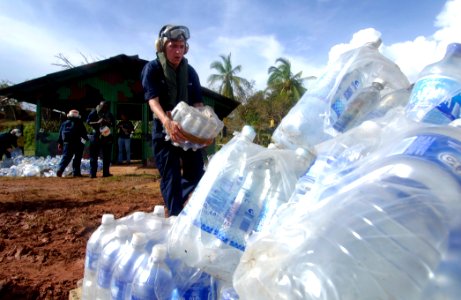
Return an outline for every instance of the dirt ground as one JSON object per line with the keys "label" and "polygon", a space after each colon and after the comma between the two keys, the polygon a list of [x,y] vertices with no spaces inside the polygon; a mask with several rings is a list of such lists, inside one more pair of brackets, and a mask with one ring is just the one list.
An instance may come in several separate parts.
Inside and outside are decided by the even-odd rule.
{"label": "dirt ground", "polygon": [[79,178],[65,177],[61,178],[51,177],[0,177],[0,299],[68,299],[69,291],[77,287],[77,283],[83,276],[86,243],[90,235],[100,224],[101,216],[105,213],[113,213],[116,219],[136,211],[151,211],[155,205],[163,203],[159,188],[159,178],[157,170],[153,168],[144,168],[140,165],[111,166],[112,177],[91,179],[87,177]]}

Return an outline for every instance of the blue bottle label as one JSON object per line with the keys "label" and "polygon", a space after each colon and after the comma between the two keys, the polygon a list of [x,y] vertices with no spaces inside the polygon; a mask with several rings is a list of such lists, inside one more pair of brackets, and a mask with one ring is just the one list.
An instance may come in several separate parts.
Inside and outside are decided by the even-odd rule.
{"label": "blue bottle label", "polygon": [[450,78],[439,76],[441,77],[435,77],[431,76],[417,81],[414,87],[408,103],[407,110],[410,116],[417,121],[419,121],[436,124],[446,124],[456,119],[461,117],[460,113],[461,101],[461,83]]}
{"label": "blue bottle label", "polygon": [[429,133],[431,134],[423,134],[407,138],[397,145],[396,151],[395,151],[390,155],[396,155],[400,154],[412,157],[421,158],[436,164],[442,169],[452,174],[461,186],[461,142],[455,139],[442,135]]}
{"label": "blue bottle label", "polygon": [[106,289],[110,287],[110,283],[113,272],[112,271],[112,266],[108,265],[110,266],[102,266],[100,269],[99,268],[97,281],[99,286]]}
{"label": "blue bottle label", "polygon": [[242,184],[243,178],[239,177],[233,181],[222,177],[219,181],[216,181],[212,189],[208,194],[198,216],[194,219],[193,224],[202,230],[216,236],[217,238],[230,245],[239,249],[243,247],[229,236],[228,233],[232,224],[230,213],[239,207],[235,207],[235,202],[234,200]]}
{"label": "blue bottle label", "polygon": [[126,294],[127,296],[130,291],[129,290],[129,285],[127,282],[117,279],[116,278],[111,286],[111,292],[112,298],[110,299],[117,300],[125,300],[126,298]]}
{"label": "blue bottle label", "polygon": [[96,271],[97,269],[97,264],[99,259],[100,253],[98,253],[91,251],[87,251],[87,253],[85,259],[85,267],[92,271]]}

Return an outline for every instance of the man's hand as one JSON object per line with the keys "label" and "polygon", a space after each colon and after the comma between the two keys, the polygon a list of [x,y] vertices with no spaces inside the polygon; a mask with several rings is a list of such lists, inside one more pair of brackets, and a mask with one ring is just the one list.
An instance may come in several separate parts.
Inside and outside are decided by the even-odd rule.
{"label": "man's hand", "polygon": [[170,119],[169,119],[165,122],[164,126],[166,131],[170,137],[172,141],[178,143],[182,143],[186,141],[187,139],[184,135],[182,131],[182,129],[179,123]]}

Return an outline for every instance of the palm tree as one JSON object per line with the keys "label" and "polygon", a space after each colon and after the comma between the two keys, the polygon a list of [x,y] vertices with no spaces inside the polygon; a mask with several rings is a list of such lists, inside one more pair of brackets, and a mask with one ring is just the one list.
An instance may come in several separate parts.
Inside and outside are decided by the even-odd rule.
{"label": "palm tree", "polygon": [[219,93],[229,98],[234,99],[236,95],[244,95],[246,89],[251,89],[251,83],[247,80],[243,78],[235,75],[241,71],[241,66],[239,65],[233,68],[231,61],[231,52],[227,57],[223,55],[220,55],[221,61],[215,61],[211,63],[210,68],[216,70],[219,74],[213,74],[208,77],[208,82],[210,86],[214,85],[219,83]]}
{"label": "palm tree", "polygon": [[303,86],[303,81],[307,79],[311,79],[312,77],[302,78],[302,71],[294,75],[291,70],[291,64],[289,60],[284,58],[278,58],[275,62],[280,64],[277,66],[272,66],[268,69],[269,77],[267,82],[269,89],[281,96],[285,96],[295,101],[299,100],[302,95],[306,90]]}

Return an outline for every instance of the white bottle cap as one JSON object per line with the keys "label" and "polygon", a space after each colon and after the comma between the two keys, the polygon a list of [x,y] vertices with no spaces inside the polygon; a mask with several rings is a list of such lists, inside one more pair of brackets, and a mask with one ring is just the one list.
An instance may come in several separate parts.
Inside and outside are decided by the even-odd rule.
{"label": "white bottle cap", "polygon": [[177,216],[171,215],[173,216],[171,216],[167,218],[166,218],[165,222],[166,220],[165,224],[169,226],[172,226],[177,219]]}
{"label": "white bottle cap", "polygon": [[124,225],[117,225],[116,228],[115,233],[116,237],[121,239],[124,238],[128,237],[130,234],[130,230],[129,232],[128,226]]}
{"label": "white bottle cap", "polygon": [[147,225],[150,231],[154,231],[159,230],[162,228],[163,222],[159,219],[150,219]]}
{"label": "white bottle cap", "polygon": [[461,118],[457,118],[459,119],[456,119],[449,123],[448,125],[452,127],[456,127],[460,128],[461,126]]}
{"label": "white bottle cap", "polygon": [[137,232],[133,234],[132,238],[131,243],[134,247],[143,246],[147,243],[147,238],[145,234],[146,233],[139,232]]}
{"label": "white bottle cap", "polygon": [[295,150],[295,152],[297,157],[302,158],[309,158],[310,152],[303,148],[300,147]]}
{"label": "white bottle cap", "polygon": [[134,212],[133,215],[133,219],[134,221],[138,221],[142,220],[145,216],[145,212],[137,211],[138,212]]}
{"label": "white bottle cap", "polygon": [[357,127],[360,132],[363,136],[362,137],[368,138],[368,137],[372,138],[378,136],[380,132],[381,129],[379,125],[375,122],[371,120],[366,120]]}
{"label": "white bottle cap", "polygon": [[101,222],[101,224],[110,224],[114,222],[115,220],[115,218],[113,214],[103,214]]}
{"label": "white bottle cap", "polygon": [[253,141],[256,135],[256,133],[253,128],[254,127],[248,126],[250,125],[245,125],[242,129],[241,133],[243,137],[247,138],[248,140]]}
{"label": "white bottle cap", "polygon": [[152,248],[151,257],[155,260],[153,261],[164,260],[167,256],[167,248],[165,244],[157,244]]}
{"label": "white bottle cap", "polygon": [[154,207],[153,214],[157,216],[162,217],[164,218],[165,216],[165,210],[163,205],[157,205]]}

